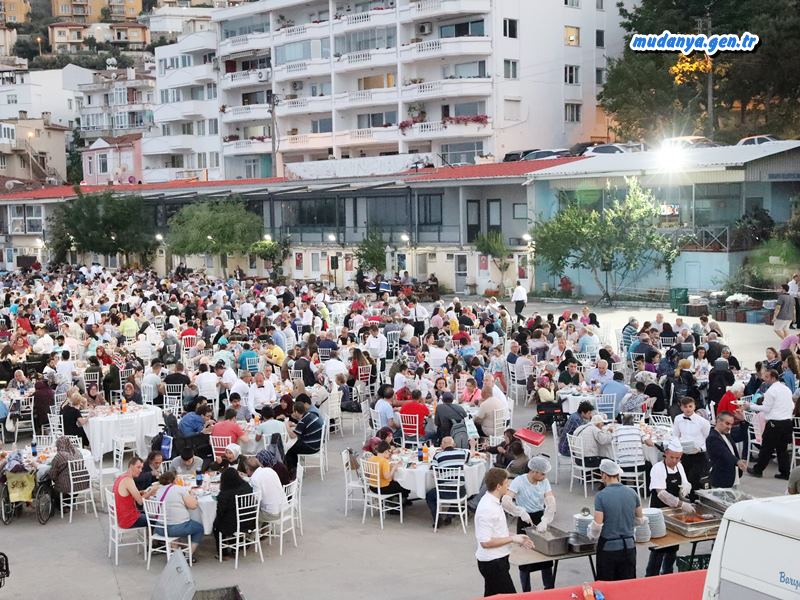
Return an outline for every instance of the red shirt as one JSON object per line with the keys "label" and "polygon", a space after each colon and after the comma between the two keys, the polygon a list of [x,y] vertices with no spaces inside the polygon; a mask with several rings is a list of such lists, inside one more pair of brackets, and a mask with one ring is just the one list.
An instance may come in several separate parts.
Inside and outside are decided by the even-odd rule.
{"label": "red shirt", "polygon": [[131,528],[138,518],[140,513],[136,505],[135,499],[130,494],[126,497],[121,496],[119,492],[119,485],[129,475],[126,473],[117,478],[114,482],[112,490],[114,495],[117,514],[117,520],[120,528],[126,529]]}
{"label": "red shirt", "polygon": [[[425,429],[424,418],[430,415],[429,410],[424,404],[414,401],[410,401],[403,405],[399,412],[402,414],[418,415],[418,431],[416,435],[423,436],[425,433]],[[415,433],[411,427],[406,427],[404,424],[403,428],[406,435],[415,435]]]}
{"label": "red shirt", "polygon": [[228,437],[230,441],[227,443],[238,443],[239,438],[244,434],[244,432],[239,424],[234,420],[224,420],[214,425],[211,432],[212,436]]}
{"label": "red shirt", "polygon": [[452,336],[452,341],[457,342],[464,338],[466,339],[468,343],[471,343],[471,338],[468,332],[464,331],[460,331],[458,332]]}
{"label": "red shirt", "polygon": [[726,392],[721,398],[715,412],[718,414],[723,411],[727,411],[734,414],[735,421],[738,422],[742,420],[735,416],[736,412],[741,408],[739,406],[733,403],[737,398],[730,392]]}
{"label": "red shirt", "polygon": [[194,327],[190,327],[181,332],[180,336],[181,338],[189,336],[193,336],[197,337],[197,331]]}

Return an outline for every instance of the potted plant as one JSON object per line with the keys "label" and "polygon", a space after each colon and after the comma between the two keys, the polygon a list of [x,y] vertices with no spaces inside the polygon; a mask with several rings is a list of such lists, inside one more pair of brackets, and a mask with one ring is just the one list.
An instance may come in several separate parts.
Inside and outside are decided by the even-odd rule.
{"label": "potted plant", "polygon": [[227,108],[225,104],[222,104],[219,108],[219,112],[224,114],[226,112],[226,108]]}

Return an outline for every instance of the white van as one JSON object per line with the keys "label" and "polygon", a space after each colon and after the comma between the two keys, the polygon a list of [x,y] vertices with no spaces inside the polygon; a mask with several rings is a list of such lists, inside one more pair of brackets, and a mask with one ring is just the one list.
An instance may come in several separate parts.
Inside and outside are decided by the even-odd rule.
{"label": "white van", "polygon": [[713,550],[704,587],[703,600],[758,600],[777,599],[800,600],[800,495],[787,496],[737,502],[725,512]]}

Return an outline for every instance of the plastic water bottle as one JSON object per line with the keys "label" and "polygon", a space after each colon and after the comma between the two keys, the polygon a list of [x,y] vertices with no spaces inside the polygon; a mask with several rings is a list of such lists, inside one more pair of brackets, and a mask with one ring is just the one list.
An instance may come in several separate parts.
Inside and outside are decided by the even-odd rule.
{"label": "plastic water bottle", "polygon": [[418,450],[418,462],[423,462],[423,451],[422,447],[419,447]]}
{"label": "plastic water bottle", "polygon": [[37,457],[37,443],[35,439],[35,437],[31,443],[31,453],[33,457]]}
{"label": "plastic water bottle", "polygon": [[198,487],[202,487],[203,483],[203,475],[199,467],[196,471],[196,486]]}
{"label": "plastic water bottle", "polygon": [[125,397],[122,397],[121,404],[121,413],[125,414],[127,411],[127,402]]}

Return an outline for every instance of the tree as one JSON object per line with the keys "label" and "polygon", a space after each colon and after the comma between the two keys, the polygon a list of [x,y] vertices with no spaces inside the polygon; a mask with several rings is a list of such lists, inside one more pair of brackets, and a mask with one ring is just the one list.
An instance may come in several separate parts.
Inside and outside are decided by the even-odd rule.
{"label": "tree", "polygon": [[262,237],[263,225],[260,217],[247,209],[244,201],[232,195],[228,200],[202,202],[183,206],[169,221],[168,242],[173,253],[181,255],[216,254],[223,256],[229,254],[247,254],[254,243]]}
{"label": "tree", "polygon": [[477,237],[475,241],[476,248],[480,254],[486,255],[490,257],[493,263],[500,273],[500,293],[504,294],[505,284],[504,282],[506,273],[511,264],[508,258],[511,251],[507,245],[501,232],[493,231],[486,234],[482,234]]}
{"label": "tree", "polygon": [[102,6],[100,12],[100,22],[105,23],[112,23],[112,14],[111,10],[109,6]]}
{"label": "tree", "polygon": [[111,191],[97,194],[78,194],[76,198],[57,206],[49,221],[50,238],[48,244],[56,257],[56,263],[64,260],[67,251],[73,248],[80,252],[89,252],[107,255],[124,254],[126,263],[130,262],[131,255],[138,254],[144,258],[153,252],[156,246],[152,220],[148,219],[142,196],[130,195],[115,197]]}
{"label": "tree", "polygon": [[566,269],[587,269],[605,300],[610,303],[621,290],[641,277],[647,268],[665,267],[669,274],[679,253],[680,241],[658,231],[659,204],[649,190],[643,190],[636,178],[626,179],[627,193],[623,201],[614,199],[609,207],[591,210],[572,201],[550,221],[537,220],[531,233],[536,249],[535,261],[554,275],[562,275]]}
{"label": "tree", "polygon": [[80,149],[83,143],[78,129],[73,130],[73,138],[71,147],[68,152],[67,159],[67,182],[71,184],[79,184],[83,179],[82,161]]}
{"label": "tree", "polygon": [[249,252],[255,255],[268,263],[271,271],[271,279],[276,280],[283,276],[282,264],[290,253],[288,238],[282,238],[278,241],[268,240],[261,240],[256,242],[251,245]]}
{"label": "tree", "polygon": [[382,273],[386,268],[386,253],[385,248],[386,244],[379,229],[375,228],[370,228],[367,234],[357,247],[354,254],[360,268],[364,271],[368,271],[373,270]]}

